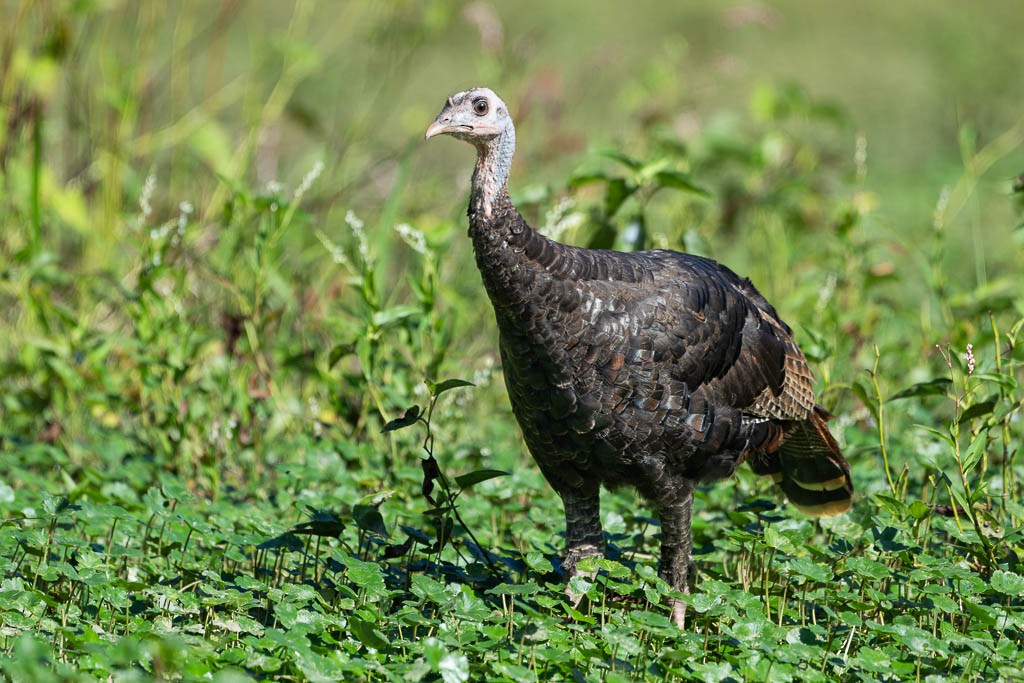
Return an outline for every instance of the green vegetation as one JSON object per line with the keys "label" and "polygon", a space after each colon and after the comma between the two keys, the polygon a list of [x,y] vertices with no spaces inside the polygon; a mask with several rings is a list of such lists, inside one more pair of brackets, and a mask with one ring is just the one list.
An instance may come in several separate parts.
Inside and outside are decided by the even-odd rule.
{"label": "green vegetation", "polygon": [[[1024,419],[1024,180],[1024,82],[1016,3],[991,4],[984,13],[957,2],[828,4],[810,13],[805,3],[678,7],[650,0],[594,12],[587,3],[525,3],[516,11],[450,1],[378,3],[144,3],[53,0],[0,6],[0,590],[0,676],[12,680],[603,680],[1006,680],[1024,677]],[[622,248],[670,247],[710,255],[753,279],[790,323],[813,365],[859,491],[851,514],[818,522],[797,514],[750,471],[699,492],[694,532],[697,577],[686,633],[671,627],[655,560],[658,527],[628,490],[604,494],[604,520],[612,552],[572,587],[589,598],[574,610],[561,591],[562,508],[521,445],[498,372],[494,327],[465,236],[465,190],[473,152],[456,143],[422,145],[422,132],[450,92],[476,83],[492,86],[517,109],[521,147],[511,182],[527,218],[567,242]]]}

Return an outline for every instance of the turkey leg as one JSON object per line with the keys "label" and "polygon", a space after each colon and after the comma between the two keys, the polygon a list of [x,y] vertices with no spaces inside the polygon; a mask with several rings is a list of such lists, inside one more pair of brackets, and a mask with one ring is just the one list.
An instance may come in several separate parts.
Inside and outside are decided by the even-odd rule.
{"label": "turkey leg", "polygon": [[[672,588],[685,594],[689,594],[689,573],[691,557],[691,515],[694,489],[692,482],[684,480],[672,488],[671,494],[664,494],[654,503],[660,518],[662,539],[661,544],[661,558],[659,566],[659,574]],[[686,603],[677,599],[671,599],[671,619],[679,628],[683,628],[685,623]]]}

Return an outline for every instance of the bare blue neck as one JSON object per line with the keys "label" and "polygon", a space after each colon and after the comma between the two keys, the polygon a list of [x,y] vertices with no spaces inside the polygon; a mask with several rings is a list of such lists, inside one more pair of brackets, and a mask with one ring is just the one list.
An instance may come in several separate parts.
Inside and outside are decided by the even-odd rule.
{"label": "bare blue neck", "polygon": [[507,127],[497,136],[478,145],[478,156],[472,179],[471,208],[486,218],[491,218],[493,209],[499,198],[507,193],[507,184],[515,149],[515,130],[510,122]]}

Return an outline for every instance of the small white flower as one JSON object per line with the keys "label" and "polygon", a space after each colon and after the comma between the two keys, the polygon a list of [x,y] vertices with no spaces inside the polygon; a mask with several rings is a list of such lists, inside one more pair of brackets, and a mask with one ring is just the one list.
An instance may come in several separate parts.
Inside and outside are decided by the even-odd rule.
{"label": "small white flower", "polygon": [[410,247],[415,251],[421,254],[427,254],[427,249],[425,237],[422,232],[417,230],[407,223],[402,223],[395,226],[395,230]]}
{"label": "small white flower", "polygon": [[152,213],[151,199],[155,190],[156,182],[155,174],[150,173],[147,177],[142,190],[139,200],[139,205],[142,218],[148,218]]}
{"label": "small white flower", "polygon": [[346,256],[342,248],[329,239],[323,232],[317,230],[316,236],[327,250],[331,257],[334,263],[348,267],[350,265]]}
{"label": "small white flower", "polygon": [[356,238],[360,255],[365,260],[369,255],[369,249],[368,244],[364,230],[364,222],[356,216],[353,210],[348,210],[345,217],[345,220],[352,230]]}
{"label": "small white flower", "polygon": [[364,223],[351,209],[347,211],[345,218],[346,223],[355,231],[361,231],[364,227]]}
{"label": "small white flower", "polygon": [[179,203],[179,214],[177,226],[177,231],[179,235],[183,235],[189,219],[189,216],[193,213],[194,209],[193,205],[187,201],[183,201]]}
{"label": "small white flower", "polygon": [[571,197],[564,197],[546,213],[544,224],[539,232],[552,239],[558,239],[566,232],[582,224],[585,219],[584,213],[573,210],[575,203]]}
{"label": "small white flower", "polygon": [[324,163],[318,160],[303,178],[299,185],[295,190],[294,197],[295,202],[298,202],[310,188],[315,181],[321,174],[324,169]]}
{"label": "small white flower", "polygon": [[975,367],[975,358],[973,352],[973,345],[969,343],[966,346],[965,358],[967,362],[968,368],[968,376],[972,375],[974,371]]}

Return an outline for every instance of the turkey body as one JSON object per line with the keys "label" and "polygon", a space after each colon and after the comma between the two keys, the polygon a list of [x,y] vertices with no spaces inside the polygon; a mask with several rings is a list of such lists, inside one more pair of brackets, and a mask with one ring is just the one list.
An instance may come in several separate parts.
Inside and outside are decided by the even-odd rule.
{"label": "turkey body", "polygon": [[[502,363],[511,402],[531,452],[555,490],[586,488],[594,482],[632,485],[650,499],[679,478],[702,482],[728,477],[743,458],[770,434],[762,417],[743,414],[759,400],[782,392],[787,354],[799,359],[784,324],[751,284],[712,260],[670,251],[626,253],[582,249],[554,243],[528,228],[510,204],[496,212],[505,229],[473,230],[478,264],[494,308],[499,329]],[[793,402],[806,414],[815,406],[810,390]],[[508,230],[497,249],[492,238]],[[485,221],[470,217],[476,227]]]}
{"label": "turkey body", "polygon": [[[788,328],[752,283],[712,260],[672,251],[620,252],[584,249],[557,243],[532,230],[509,200],[506,185],[515,135],[504,104],[490,90],[480,88],[453,95],[426,135],[449,133],[473,143],[479,149],[469,208],[470,233],[478,266],[498,323],[503,370],[512,408],[534,460],[565,505],[567,554],[563,565],[571,576],[579,560],[604,551],[599,512],[600,487],[630,485],[652,504],[662,525],[660,573],[676,589],[687,592],[690,557],[690,518],[694,486],[730,476],[745,459],[757,473],[771,476],[798,507],[813,514],[835,514],[849,507],[853,489],[848,468],[815,402],[810,371]],[[675,600],[672,618],[682,627],[686,606]]]}

